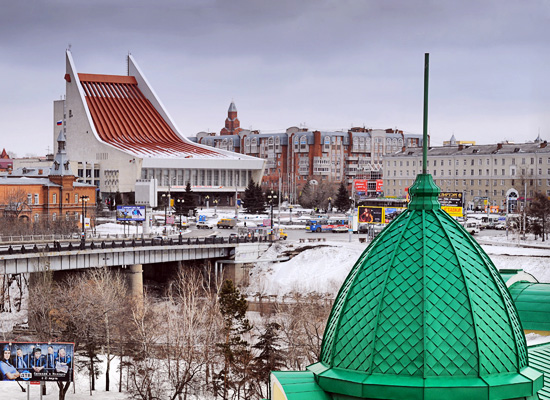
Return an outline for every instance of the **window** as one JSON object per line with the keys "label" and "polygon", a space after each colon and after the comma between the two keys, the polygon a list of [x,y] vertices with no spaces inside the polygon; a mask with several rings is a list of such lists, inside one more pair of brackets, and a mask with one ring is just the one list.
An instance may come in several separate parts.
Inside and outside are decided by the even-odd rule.
{"label": "window", "polygon": [[56,217],[57,217],[56,213],[53,213],[52,216],[52,221],[56,221]]}
{"label": "window", "polygon": [[28,194],[27,197],[27,204],[32,205],[32,194]]}
{"label": "window", "polygon": [[502,169],[502,171],[501,175],[503,175],[504,177],[505,173],[505,169]]}
{"label": "window", "polygon": [[34,204],[39,204],[39,194],[34,194]]}
{"label": "window", "polygon": [[521,164],[524,165],[526,163],[526,159],[524,158],[522,158],[522,160]]}
{"label": "window", "polygon": [[52,204],[56,204],[57,202],[57,195],[55,192],[52,196]]}

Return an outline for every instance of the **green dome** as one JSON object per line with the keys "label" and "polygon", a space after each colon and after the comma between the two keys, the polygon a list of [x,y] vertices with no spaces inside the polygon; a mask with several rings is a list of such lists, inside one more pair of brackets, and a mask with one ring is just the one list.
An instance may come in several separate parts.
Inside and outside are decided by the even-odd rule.
{"label": "green dome", "polygon": [[412,200],[408,208],[375,239],[358,260],[340,289],[326,327],[319,363],[307,368],[314,373],[319,386],[330,393],[368,399],[512,399],[532,396],[542,385],[542,375],[528,366],[526,342],[514,304],[498,272],[488,256],[466,231],[440,207],[437,198],[439,190],[429,175],[419,175],[410,191]]}

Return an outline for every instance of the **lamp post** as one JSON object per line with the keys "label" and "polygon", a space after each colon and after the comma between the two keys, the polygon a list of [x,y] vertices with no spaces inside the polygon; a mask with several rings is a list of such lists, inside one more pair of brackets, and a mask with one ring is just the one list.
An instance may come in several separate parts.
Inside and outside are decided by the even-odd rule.
{"label": "lamp post", "polygon": [[332,199],[330,196],[328,199],[328,208],[327,213],[330,213],[332,208],[331,205]]}
{"label": "lamp post", "polygon": [[178,198],[176,201],[177,204],[176,209],[176,214],[179,214],[179,240],[181,244],[182,230],[182,215],[183,215],[182,211],[184,203],[184,199],[182,198]]}
{"label": "lamp post", "polygon": [[206,207],[208,210],[209,206],[209,198],[211,198],[207,195],[205,197],[206,203]]}
{"label": "lamp post", "polygon": [[216,217],[217,213],[217,205],[219,201],[218,199],[215,199],[214,198],[213,203],[215,207],[215,214],[214,214]]}
{"label": "lamp post", "polygon": [[270,205],[270,210],[271,214],[270,223],[272,239],[273,241],[273,201],[277,199],[277,194],[272,190],[271,190],[267,197],[268,200]]}
{"label": "lamp post", "polygon": [[89,196],[85,195],[79,196],[82,203],[82,227],[81,242],[83,246],[85,243],[85,226],[86,212],[86,208],[85,203],[89,200]]}
{"label": "lamp post", "polygon": [[169,196],[168,196],[165,194],[162,195],[164,205],[165,207],[165,228],[167,225],[167,199],[169,202]]}

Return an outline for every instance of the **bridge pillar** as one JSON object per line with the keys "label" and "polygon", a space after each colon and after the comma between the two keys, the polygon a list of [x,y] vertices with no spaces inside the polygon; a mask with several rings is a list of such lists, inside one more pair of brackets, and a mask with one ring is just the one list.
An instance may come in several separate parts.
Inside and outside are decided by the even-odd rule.
{"label": "bridge pillar", "polygon": [[131,296],[139,297],[143,297],[143,268],[142,264],[130,265],[129,271],[127,269],[129,287]]}

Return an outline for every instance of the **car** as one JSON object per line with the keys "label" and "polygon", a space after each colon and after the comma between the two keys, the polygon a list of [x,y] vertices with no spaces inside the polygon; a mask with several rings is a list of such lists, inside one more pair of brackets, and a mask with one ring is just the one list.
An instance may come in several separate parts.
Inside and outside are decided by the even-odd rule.
{"label": "car", "polygon": [[498,223],[494,225],[494,229],[499,230],[506,230],[506,224],[504,223]]}
{"label": "car", "polygon": [[343,233],[348,232],[348,228],[344,226],[339,226],[332,229],[333,234],[334,233]]}
{"label": "car", "polygon": [[213,227],[204,221],[198,221],[196,225],[197,229],[212,229]]}

